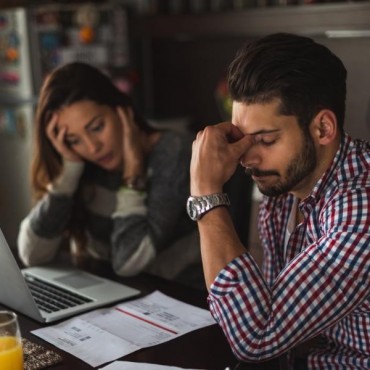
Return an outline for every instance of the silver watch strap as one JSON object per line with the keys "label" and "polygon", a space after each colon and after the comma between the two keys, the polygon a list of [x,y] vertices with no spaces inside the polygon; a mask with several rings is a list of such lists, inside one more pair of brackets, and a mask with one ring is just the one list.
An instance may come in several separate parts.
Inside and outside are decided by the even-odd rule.
{"label": "silver watch strap", "polygon": [[219,206],[230,206],[230,201],[228,195],[225,193],[216,193],[202,196],[189,196],[187,204],[187,208],[188,214],[191,219],[195,221],[200,219],[203,215],[212,209]]}

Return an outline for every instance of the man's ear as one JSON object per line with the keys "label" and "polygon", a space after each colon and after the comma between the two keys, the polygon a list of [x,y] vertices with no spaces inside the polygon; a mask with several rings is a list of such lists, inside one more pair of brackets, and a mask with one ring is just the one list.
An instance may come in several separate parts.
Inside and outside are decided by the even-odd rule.
{"label": "man's ear", "polygon": [[332,111],[327,109],[323,109],[315,116],[312,123],[310,128],[312,136],[316,142],[320,145],[328,145],[336,139],[338,131],[337,120],[335,115]]}

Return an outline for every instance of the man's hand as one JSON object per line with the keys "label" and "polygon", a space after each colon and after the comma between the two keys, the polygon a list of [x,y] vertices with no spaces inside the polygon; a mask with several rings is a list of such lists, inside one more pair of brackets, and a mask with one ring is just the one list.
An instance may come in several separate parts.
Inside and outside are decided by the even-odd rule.
{"label": "man's hand", "polygon": [[248,149],[253,142],[251,135],[243,135],[236,126],[229,122],[224,122],[219,124],[207,127],[198,133],[192,148],[192,157],[190,170],[191,176],[191,194],[196,196],[222,192],[223,185],[226,183],[235,171],[241,157]]}

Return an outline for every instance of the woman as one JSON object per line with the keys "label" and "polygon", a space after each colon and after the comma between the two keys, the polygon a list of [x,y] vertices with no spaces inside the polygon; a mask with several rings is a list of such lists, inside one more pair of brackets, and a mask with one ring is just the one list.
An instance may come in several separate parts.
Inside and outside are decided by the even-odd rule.
{"label": "woman", "polygon": [[54,70],[45,80],[41,90],[36,116],[34,155],[32,169],[32,183],[36,204],[27,217],[22,221],[18,238],[19,255],[25,265],[43,264],[53,260],[64,241],[68,239],[73,255],[87,254],[98,259],[110,260],[116,273],[122,276],[134,275],[144,270],[169,278],[174,278],[190,264],[199,260],[198,240],[195,228],[184,213],[189,183],[189,169],[192,137],[169,131],[161,131],[151,128],[134,108],[128,96],[117,89],[108,77],[92,66],[82,63],[71,63]]}

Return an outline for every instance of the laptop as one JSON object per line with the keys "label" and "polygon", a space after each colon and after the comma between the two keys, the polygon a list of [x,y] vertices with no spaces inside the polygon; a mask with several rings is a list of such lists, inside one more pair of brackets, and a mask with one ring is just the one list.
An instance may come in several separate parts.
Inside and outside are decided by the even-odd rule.
{"label": "laptop", "polygon": [[140,294],[139,290],[130,287],[74,268],[50,265],[20,269],[0,228],[0,303],[37,321],[45,323],[57,321],[93,309],[127,299]]}

